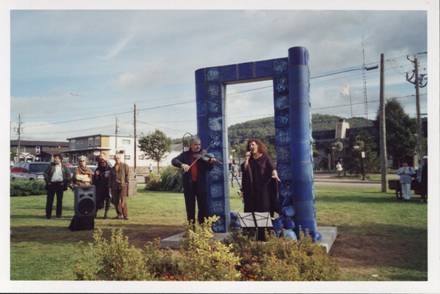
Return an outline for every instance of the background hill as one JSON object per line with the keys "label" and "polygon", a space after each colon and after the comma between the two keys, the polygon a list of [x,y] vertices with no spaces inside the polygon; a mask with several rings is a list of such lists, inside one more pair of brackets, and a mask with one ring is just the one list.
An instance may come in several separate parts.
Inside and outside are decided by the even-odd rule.
{"label": "background hill", "polygon": [[[259,138],[266,142],[272,142],[274,139],[274,121],[273,117],[268,117],[231,125],[228,130],[229,141],[231,145],[239,144],[248,138]],[[312,131],[315,132],[327,130],[334,130],[337,122],[341,117],[333,115],[317,114],[312,114]],[[373,126],[373,121],[358,117],[346,119],[350,123],[350,127],[353,128],[368,126]]]}
{"label": "background hill", "polygon": [[[232,125],[228,129],[229,143],[235,155],[234,157],[242,157],[244,153],[246,141],[249,138],[259,138],[267,145],[270,155],[275,159],[275,138],[274,117],[266,117]],[[335,130],[336,122],[342,118],[336,115],[316,114],[312,114],[312,131],[315,133],[320,131]],[[350,123],[350,127],[353,128],[368,126],[373,126],[373,121],[358,117],[346,119]],[[181,138],[172,139],[174,144],[181,144]]]}

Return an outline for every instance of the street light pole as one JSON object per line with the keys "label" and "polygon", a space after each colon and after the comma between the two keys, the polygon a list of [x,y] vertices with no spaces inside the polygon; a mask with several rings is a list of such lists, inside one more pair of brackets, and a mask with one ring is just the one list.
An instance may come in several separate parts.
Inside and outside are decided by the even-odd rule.
{"label": "street light pole", "polygon": [[365,180],[365,169],[364,164],[365,152],[363,151],[361,151],[361,168],[362,176],[362,180]]}

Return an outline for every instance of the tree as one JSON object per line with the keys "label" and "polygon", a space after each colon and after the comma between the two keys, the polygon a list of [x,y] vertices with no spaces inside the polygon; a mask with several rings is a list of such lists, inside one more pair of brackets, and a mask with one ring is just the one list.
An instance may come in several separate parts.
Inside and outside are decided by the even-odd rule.
{"label": "tree", "polygon": [[156,129],[154,132],[140,138],[139,141],[139,146],[140,150],[144,152],[147,157],[157,162],[157,170],[159,174],[159,165],[160,161],[164,158],[166,152],[170,152],[171,138],[167,137],[162,131]]}
{"label": "tree", "polygon": [[[364,165],[364,170],[366,173],[375,172],[379,169],[379,160],[377,154],[377,149],[378,149],[376,137],[368,131],[362,129],[355,132],[351,132],[344,144],[343,166],[345,170],[352,174],[360,174],[361,172],[362,160]],[[363,160],[361,157],[363,151],[366,157]]]}
{"label": "tree", "polygon": [[12,151],[11,149],[10,154],[10,160],[13,161],[15,160],[15,158],[17,155],[16,151]]}
{"label": "tree", "polygon": [[[386,134],[387,152],[393,159],[395,164],[398,163],[407,158],[412,158],[415,152],[416,140],[416,126],[415,121],[408,116],[401,105],[396,99],[393,99],[388,101],[385,105],[386,129]],[[379,113],[377,114],[375,124],[376,128],[379,128]]]}

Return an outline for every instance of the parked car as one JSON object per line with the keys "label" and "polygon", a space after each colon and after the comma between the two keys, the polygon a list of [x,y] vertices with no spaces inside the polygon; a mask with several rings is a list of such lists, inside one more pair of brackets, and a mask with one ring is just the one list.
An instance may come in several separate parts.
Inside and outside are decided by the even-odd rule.
{"label": "parked car", "polygon": [[14,165],[11,169],[11,179],[13,180],[17,179],[34,180],[44,180],[44,173],[48,168],[50,166],[50,162],[19,162]]}

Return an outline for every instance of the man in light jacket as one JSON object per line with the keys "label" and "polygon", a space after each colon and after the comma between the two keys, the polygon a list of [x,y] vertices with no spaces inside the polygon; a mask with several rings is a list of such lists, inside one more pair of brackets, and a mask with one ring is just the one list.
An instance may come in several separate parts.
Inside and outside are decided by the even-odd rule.
{"label": "man in light jacket", "polygon": [[409,166],[407,162],[405,160],[402,165],[403,166],[398,169],[397,173],[400,177],[400,182],[401,186],[402,196],[405,201],[407,201],[411,199],[411,186],[412,178],[415,174],[414,168]]}

